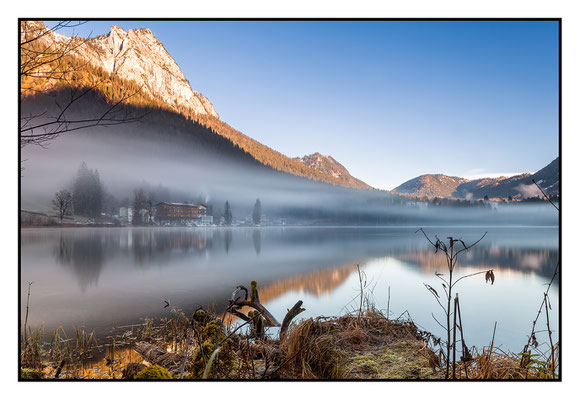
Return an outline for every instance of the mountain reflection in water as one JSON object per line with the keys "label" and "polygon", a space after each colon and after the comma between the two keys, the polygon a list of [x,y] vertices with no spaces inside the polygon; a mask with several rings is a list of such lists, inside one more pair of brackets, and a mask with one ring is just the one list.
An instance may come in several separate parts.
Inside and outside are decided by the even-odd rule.
{"label": "mountain reflection in water", "polygon": [[[415,306],[415,319],[425,311],[429,311],[420,323],[427,327],[433,326],[430,312],[437,310],[422,285],[431,281],[435,271],[446,272],[444,257],[433,252],[423,237],[414,233],[416,228],[285,228],[122,228],[22,229],[21,234],[21,285],[34,280],[29,321],[34,325],[44,323],[47,331],[61,324],[65,327],[82,325],[101,334],[114,326],[138,323],[140,318],[166,316],[161,298],[168,298],[174,306],[189,312],[198,305],[224,308],[233,289],[240,284],[248,286],[250,280],[258,281],[262,300],[281,321],[287,308],[302,298],[307,310],[303,316],[340,314],[356,294],[355,263],[359,263],[374,286],[381,308],[386,308],[385,293],[389,285],[396,296],[392,305],[399,305],[398,313]],[[459,260],[458,271],[474,271],[494,268],[498,279],[494,287],[487,287],[478,280],[476,286],[466,283],[463,303],[469,304],[484,296],[489,305],[489,295],[518,297],[535,307],[544,283],[550,278],[558,258],[558,228],[475,228],[439,227],[425,229],[431,235],[462,237],[466,242],[477,240],[485,230],[490,231],[484,240]],[[515,334],[521,328],[514,326],[505,326]],[[22,289],[22,305],[27,300]],[[534,315],[525,315],[526,321],[533,319]],[[557,308],[557,298],[551,305]]]}

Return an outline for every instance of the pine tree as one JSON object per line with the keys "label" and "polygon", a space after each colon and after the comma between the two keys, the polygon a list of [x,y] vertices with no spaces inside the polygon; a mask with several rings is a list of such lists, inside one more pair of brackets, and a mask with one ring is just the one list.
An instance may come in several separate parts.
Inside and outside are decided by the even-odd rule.
{"label": "pine tree", "polygon": [[84,161],[79,168],[73,186],[72,201],[75,214],[90,217],[97,217],[101,214],[103,203],[104,191],[100,179],[99,174],[97,170],[90,170]]}
{"label": "pine tree", "polygon": [[224,214],[225,225],[230,226],[232,223],[233,218],[230,206],[229,201],[226,201],[225,205]]}
{"label": "pine tree", "polygon": [[255,203],[252,216],[254,225],[259,225],[261,221],[261,213],[262,215],[261,208],[261,203],[259,199],[257,199]]}

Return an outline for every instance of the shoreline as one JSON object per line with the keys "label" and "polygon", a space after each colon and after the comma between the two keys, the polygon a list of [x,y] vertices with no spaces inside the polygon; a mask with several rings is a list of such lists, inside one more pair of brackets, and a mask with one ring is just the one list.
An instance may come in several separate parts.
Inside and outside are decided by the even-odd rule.
{"label": "shoreline", "polygon": [[[407,313],[392,320],[370,302],[362,280],[359,308],[341,316],[333,317],[320,316],[297,320],[304,310],[302,300],[289,309],[281,323],[260,303],[257,282],[252,281],[249,290],[242,286],[237,287],[223,313],[199,308],[189,316],[179,309],[171,308],[167,317],[156,320],[147,317],[143,324],[122,326],[117,328],[129,328],[99,344],[93,334],[77,328],[72,338],[67,337],[62,328],[52,333],[48,341],[42,329],[25,328],[20,338],[19,380],[63,379],[68,380],[90,379],[139,380],[177,379],[182,380],[214,379],[237,380],[361,380],[525,379],[560,380],[559,341],[552,348],[552,359],[558,364],[551,366],[526,350],[522,353],[504,352],[498,345],[494,347],[495,329],[488,348],[466,347],[461,329],[461,346],[454,340],[452,361],[442,338],[418,327]],[[280,327],[273,332],[268,332],[267,327]],[[538,351],[538,343],[532,347]]]}
{"label": "shoreline", "polygon": [[[91,343],[90,335],[82,333],[85,348],[72,350],[69,354],[48,358],[49,349],[40,363],[43,367],[36,367],[29,361],[21,363],[19,380],[148,380],[169,379],[192,380],[207,379],[232,380],[444,380],[445,364],[437,347],[442,340],[429,332],[418,329],[411,319],[392,320],[370,307],[366,310],[337,317],[322,317],[310,318],[291,324],[285,334],[278,337],[259,333],[259,322],[252,323],[245,332],[234,326],[225,327],[218,316],[199,310],[189,318],[177,310],[170,318],[148,323],[124,333],[104,344]],[[506,353],[492,346],[480,349],[470,348],[469,358],[457,356],[455,379],[516,379],[551,380],[560,378],[546,376],[538,365],[520,366],[521,354]],[[211,355],[215,350],[215,342],[220,345],[218,365],[210,364],[214,375],[204,375]],[[143,370],[149,371],[154,368],[168,374],[165,378],[136,376]]]}

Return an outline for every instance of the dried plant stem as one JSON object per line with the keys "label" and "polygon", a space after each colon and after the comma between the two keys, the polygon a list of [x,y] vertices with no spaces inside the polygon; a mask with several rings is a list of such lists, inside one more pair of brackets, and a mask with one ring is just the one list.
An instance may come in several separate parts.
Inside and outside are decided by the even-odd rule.
{"label": "dried plant stem", "polygon": [[391,319],[390,318],[390,290],[390,286],[388,286],[388,293],[387,310],[387,320]]}
{"label": "dried plant stem", "polygon": [[464,328],[462,322],[460,308],[460,304],[458,296],[458,294],[456,298],[457,304],[457,311],[459,323],[462,346],[462,349],[463,363],[466,376],[466,380],[467,379],[469,378],[468,374],[467,365],[467,355],[465,351],[466,351],[467,347],[465,343],[464,336]]}
{"label": "dried plant stem", "polygon": [[544,293],[544,296],[541,303],[536,316],[532,324],[532,328],[527,342],[522,352],[522,356],[520,364],[521,368],[525,368],[529,359],[528,354],[529,348],[536,333],[535,328],[538,320],[544,308],[544,305],[546,301],[546,296],[549,292],[550,288],[554,281],[556,276],[557,276],[560,264],[560,261],[557,262],[553,275]]}
{"label": "dried plant stem", "polygon": [[180,373],[180,379],[183,379],[185,368],[188,358],[188,353],[191,341],[191,339],[193,328],[194,321],[192,319],[190,328],[188,334],[187,343],[186,345],[184,358]]}
{"label": "dried plant stem", "polygon": [[[435,289],[428,285],[425,285],[431,292],[434,296],[446,315],[446,320],[447,342],[446,346],[445,379],[449,379],[451,358],[451,349],[453,346],[453,378],[456,379],[455,362],[455,346],[456,310],[457,302],[454,304],[453,343],[451,341],[451,311],[452,289],[458,282],[465,278],[476,275],[486,273],[486,282],[490,279],[493,285],[495,278],[492,270],[482,271],[472,274],[465,275],[453,281],[453,274],[458,259],[458,255],[470,249],[479,243],[487,235],[487,231],[476,241],[468,246],[462,239],[455,239],[452,237],[448,237],[448,242],[443,242],[436,236],[435,242],[430,239],[421,227],[414,233],[421,232],[430,244],[435,248],[435,252],[441,251],[445,255],[448,269],[448,280],[443,279],[443,274],[436,273],[436,276],[444,282],[443,287],[446,295],[447,303],[446,308],[441,304],[438,294]],[[459,243],[463,246],[457,250],[454,246]]]}
{"label": "dried plant stem", "polygon": [[457,379],[456,372],[456,343],[457,343],[456,339],[457,321],[457,316],[458,300],[457,293],[454,302],[453,324],[453,354],[452,375],[453,379]]}
{"label": "dried plant stem", "polygon": [[29,313],[29,302],[30,298],[31,286],[33,283],[34,282],[29,282],[28,285],[27,301],[26,308],[25,320],[24,327],[24,342],[27,343],[27,324]]}
{"label": "dried plant stem", "polygon": [[449,287],[447,299],[447,313],[446,317],[447,323],[447,331],[446,366],[446,371],[445,378],[448,379],[449,377],[449,368],[451,345],[451,328],[450,324],[451,304],[451,287],[452,281],[453,271],[450,267],[449,272]]}
{"label": "dried plant stem", "polygon": [[497,321],[495,321],[494,327],[491,344],[490,347],[488,355],[488,360],[491,355],[493,351],[495,336],[497,324]]}
{"label": "dried plant stem", "polygon": [[549,300],[546,292],[544,295],[544,302],[546,314],[546,320],[548,333],[550,344],[550,355],[549,364],[552,374],[553,378],[555,375],[555,369],[554,346],[552,338],[552,332],[551,332],[549,319],[548,304]]}

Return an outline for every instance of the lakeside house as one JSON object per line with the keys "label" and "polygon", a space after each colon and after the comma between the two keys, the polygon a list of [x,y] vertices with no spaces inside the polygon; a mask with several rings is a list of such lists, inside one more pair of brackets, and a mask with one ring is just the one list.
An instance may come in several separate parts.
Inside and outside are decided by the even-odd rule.
{"label": "lakeside house", "polygon": [[133,215],[133,208],[131,207],[121,207],[119,211],[119,215],[120,219],[129,223],[133,222],[132,221]]}
{"label": "lakeside house", "polygon": [[208,225],[213,223],[213,217],[207,215],[207,206],[203,204],[171,203],[161,202],[155,205],[155,220],[160,223],[164,222],[185,224],[192,223],[198,223],[202,225]]}

